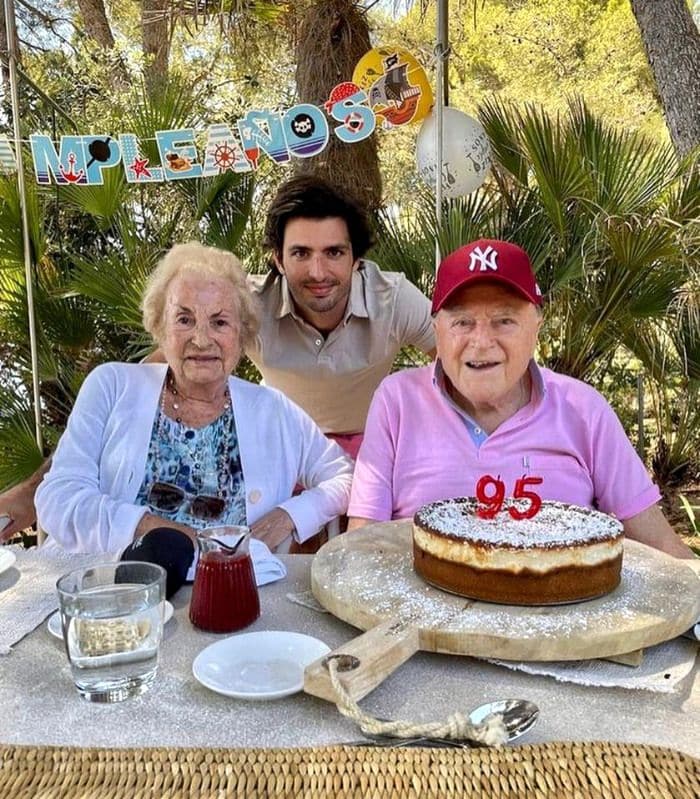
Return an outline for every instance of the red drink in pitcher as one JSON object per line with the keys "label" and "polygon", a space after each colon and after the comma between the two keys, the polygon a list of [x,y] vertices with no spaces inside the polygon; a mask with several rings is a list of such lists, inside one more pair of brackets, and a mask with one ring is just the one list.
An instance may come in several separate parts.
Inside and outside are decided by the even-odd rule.
{"label": "red drink in pitcher", "polygon": [[223,528],[210,529],[197,534],[200,551],[190,605],[190,621],[199,628],[211,632],[219,633],[232,632],[246,627],[260,616],[259,597],[252,563],[247,546],[247,534],[243,533],[245,540],[231,548],[211,536],[222,535]]}

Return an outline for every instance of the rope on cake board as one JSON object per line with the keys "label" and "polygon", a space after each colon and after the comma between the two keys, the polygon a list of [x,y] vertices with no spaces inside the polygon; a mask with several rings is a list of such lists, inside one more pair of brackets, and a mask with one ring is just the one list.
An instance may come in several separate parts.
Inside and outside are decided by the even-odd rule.
{"label": "rope on cake board", "polygon": [[451,715],[444,721],[438,722],[417,723],[405,720],[383,721],[365,713],[347,692],[338,673],[341,668],[338,657],[330,657],[326,662],[331,682],[336,694],[336,706],[341,714],[355,721],[363,733],[371,735],[384,735],[397,738],[436,738],[469,741],[490,746],[498,746],[507,742],[507,734],[502,718],[491,714],[480,724],[472,724],[466,716],[458,712]]}

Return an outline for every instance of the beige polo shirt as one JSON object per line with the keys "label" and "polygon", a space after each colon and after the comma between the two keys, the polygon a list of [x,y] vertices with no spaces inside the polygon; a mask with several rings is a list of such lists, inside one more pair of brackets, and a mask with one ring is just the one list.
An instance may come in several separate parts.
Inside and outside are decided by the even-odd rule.
{"label": "beige polo shirt", "polygon": [[280,390],[309,413],[325,433],[355,433],[363,431],[371,398],[380,381],[389,373],[394,358],[403,345],[413,345],[425,352],[432,350],[435,344],[432,326],[430,301],[400,273],[380,271],[375,262],[363,261],[353,275],[350,298],[343,321],[326,338],[296,314],[285,277],[270,274],[249,276],[249,283],[262,305],[261,329],[256,341],[246,352],[261,373],[265,384]]}

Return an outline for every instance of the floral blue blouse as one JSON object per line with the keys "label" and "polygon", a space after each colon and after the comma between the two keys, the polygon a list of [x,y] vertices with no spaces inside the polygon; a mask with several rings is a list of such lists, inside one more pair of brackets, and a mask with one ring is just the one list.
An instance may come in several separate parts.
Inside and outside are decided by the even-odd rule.
{"label": "floral blue blouse", "polygon": [[[206,426],[198,429],[188,427],[171,419],[159,409],[153,425],[144,478],[136,498],[136,503],[147,506],[156,515],[200,529],[211,526],[246,524],[245,485],[233,412],[230,406],[221,416]],[[186,494],[179,507],[173,511],[163,510],[149,503],[149,493],[152,485],[157,482],[167,483],[179,487]],[[220,496],[225,500],[225,509],[218,518],[204,519],[190,513],[190,500],[202,495],[215,497]]]}

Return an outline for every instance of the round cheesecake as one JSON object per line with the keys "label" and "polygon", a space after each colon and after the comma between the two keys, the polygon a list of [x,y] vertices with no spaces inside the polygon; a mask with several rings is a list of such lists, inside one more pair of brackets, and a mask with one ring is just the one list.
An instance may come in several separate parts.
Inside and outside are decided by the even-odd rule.
{"label": "round cheesecake", "polygon": [[493,519],[483,519],[476,515],[477,501],[473,498],[457,498],[424,505],[415,515],[413,521],[413,549],[415,570],[423,579],[441,589],[467,597],[491,602],[521,605],[542,605],[572,602],[598,597],[611,591],[619,584],[623,550],[623,527],[617,519],[598,511],[558,502],[544,501],[538,513],[532,519],[514,520],[508,512],[508,507],[527,510],[527,500],[505,500],[503,507]]}

